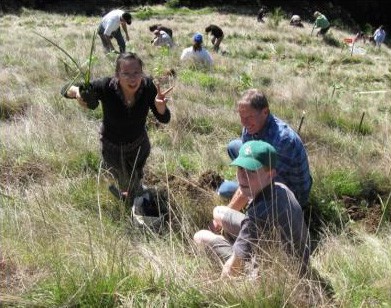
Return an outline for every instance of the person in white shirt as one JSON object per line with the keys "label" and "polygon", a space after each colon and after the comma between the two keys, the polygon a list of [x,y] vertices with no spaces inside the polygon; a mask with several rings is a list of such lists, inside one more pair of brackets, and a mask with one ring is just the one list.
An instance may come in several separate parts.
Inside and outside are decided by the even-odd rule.
{"label": "person in white shirt", "polygon": [[213,65],[213,61],[211,56],[209,52],[203,47],[203,38],[202,34],[198,33],[196,33],[193,37],[193,46],[186,48],[182,51],[181,58],[180,56],[181,61],[192,62],[197,65],[198,64],[204,65],[209,67]]}
{"label": "person in white shirt", "polygon": [[384,42],[386,34],[382,25],[377,28],[373,35],[373,37],[376,47],[378,47],[380,49],[381,44]]}
{"label": "person in white shirt", "polygon": [[106,53],[116,51],[111,41],[114,36],[118,44],[120,53],[125,53],[125,42],[123,37],[121,33],[120,26],[121,26],[126,36],[126,40],[129,41],[129,37],[127,29],[127,25],[130,25],[132,21],[132,17],[131,14],[122,10],[117,9],[111,11],[105,15],[104,15],[98,28],[98,33],[102,41],[103,46]]}
{"label": "person in white shirt", "polygon": [[165,31],[161,30],[155,30],[154,32],[155,36],[151,43],[152,43],[153,46],[166,46],[170,48],[173,47],[173,42],[171,37]]}
{"label": "person in white shirt", "polygon": [[303,24],[301,18],[299,15],[294,15],[291,17],[290,24],[292,26],[297,27],[301,27],[301,28],[305,26]]}

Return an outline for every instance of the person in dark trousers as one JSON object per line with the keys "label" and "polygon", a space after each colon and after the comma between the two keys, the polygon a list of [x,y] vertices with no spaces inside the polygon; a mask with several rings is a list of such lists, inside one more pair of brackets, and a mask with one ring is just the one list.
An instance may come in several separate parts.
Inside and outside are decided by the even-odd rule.
{"label": "person in dark trousers", "polygon": [[317,28],[321,29],[317,32],[316,36],[320,36],[319,35],[323,36],[327,33],[330,28],[330,23],[326,17],[326,16],[321,13],[318,11],[317,10],[314,14],[315,19],[316,17],[313,27],[313,31],[316,27]]}
{"label": "person in dark trousers", "polygon": [[381,46],[385,39],[386,35],[386,33],[383,26],[381,24],[375,31],[373,35],[373,39],[375,43],[375,46],[380,49]]}
{"label": "person in dark trousers", "polygon": [[120,197],[126,200],[126,204],[133,205],[133,200],[143,193],[141,181],[145,164],[150,152],[151,147],[146,128],[147,116],[150,110],[160,123],[168,123],[171,117],[167,102],[166,94],[171,91],[172,87],[162,92],[159,86],[155,86],[151,77],[145,75],[143,69],[143,61],[134,53],[122,53],[117,58],[114,76],[91,80],[90,89],[95,95],[95,100],[85,100],[79,86],[74,85],[61,92],[67,98],[77,99],[79,104],[89,109],[96,109],[101,102],[103,113],[103,119],[101,129],[101,149],[105,166],[117,181],[120,193]]}
{"label": "person in dark trousers", "polygon": [[205,28],[205,31],[207,34],[211,33],[211,41],[213,45],[213,49],[214,51],[218,52],[220,45],[224,37],[224,35],[223,31],[220,27],[216,25],[210,24],[209,26]]}
{"label": "person in dark trousers", "polygon": [[117,9],[111,11],[105,15],[103,17],[98,28],[98,35],[100,36],[104,49],[106,53],[116,51],[111,41],[114,36],[118,44],[120,53],[125,52],[126,45],[120,29],[122,27],[126,37],[126,40],[129,41],[129,36],[127,28],[127,25],[130,25],[132,22],[132,17],[130,13],[122,10]]}

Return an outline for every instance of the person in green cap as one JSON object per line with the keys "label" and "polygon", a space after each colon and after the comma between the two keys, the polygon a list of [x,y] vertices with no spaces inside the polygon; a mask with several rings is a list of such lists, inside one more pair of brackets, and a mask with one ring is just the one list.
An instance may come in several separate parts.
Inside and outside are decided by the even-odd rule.
{"label": "person in green cap", "polygon": [[275,239],[287,253],[295,258],[300,266],[300,275],[304,275],[307,271],[309,263],[309,242],[307,226],[304,220],[302,209],[291,190],[286,185],[273,181],[276,174],[277,153],[273,146],[263,141],[257,140],[244,143],[239,150],[239,156],[230,164],[237,167],[237,178],[241,191],[251,200],[245,213],[236,210],[226,206],[216,206],[213,211],[214,231],[221,229],[224,232],[217,233],[207,230],[201,230],[194,234],[194,241],[219,257],[223,262],[222,277],[239,275],[243,270],[246,262],[251,260],[257,246],[263,246]]}

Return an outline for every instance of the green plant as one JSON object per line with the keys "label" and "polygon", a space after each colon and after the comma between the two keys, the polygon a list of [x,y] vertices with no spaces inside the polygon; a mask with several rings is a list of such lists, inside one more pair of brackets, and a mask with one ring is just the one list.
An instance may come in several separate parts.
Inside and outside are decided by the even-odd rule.
{"label": "green plant", "polygon": [[377,235],[381,227],[385,225],[385,222],[390,220],[391,212],[390,208],[391,200],[391,192],[385,202],[379,197],[380,202],[382,211],[382,215],[380,219],[379,223],[376,230],[376,233]]}
{"label": "green plant", "polygon": [[90,49],[88,58],[84,63],[80,64],[68,51],[52,40],[44,36],[39,33],[34,31],[34,33],[42,38],[51,44],[60,51],[70,60],[74,67],[70,67],[68,63],[63,60],[65,69],[69,71],[69,67],[73,73],[74,71],[74,75],[71,80],[64,89],[62,94],[66,93],[73,84],[80,82],[80,94],[85,102],[96,102],[96,95],[91,90],[90,79],[91,81],[91,73],[93,65],[96,59],[94,55],[95,46],[95,42],[97,34],[95,30],[92,36]]}
{"label": "green plant", "polygon": [[158,51],[159,51],[159,56],[157,57],[157,61],[155,61],[155,65],[153,69],[154,74],[156,81],[160,83],[166,79],[171,79],[174,77],[172,73],[167,74],[169,72],[168,67],[168,58],[170,54],[170,48],[167,46],[161,46]]}
{"label": "green plant", "polygon": [[168,0],[165,5],[170,8],[179,8],[181,5],[181,1],[179,0]]}
{"label": "green plant", "polygon": [[136,12],[135,17],[140,20],[146,20],[150,18],[155,14],[156,14],[152,8],[147,6],[148,7],[141,7],[143,8]]}
{"label": "green plant", "polygon": [[331,34],[326,34],[325,36],[324,34],[323,40],[327,45],[341,48],[342,47],[344,43],[337,39]]}
{"label": "green plant", "polygon": [[284,16],[284,14],[281,8],[282,7],[278,7],[274,9],[269,18],[269,20],[268,25],[272,28],[277,28],[282,20],[283,20]]}
{"label": "green plant", "polygon": [[194,85],[198,84],[202,87],[213,91],[215,89],[220,85],[220,82],[216,77],[212,76],[206,72],[204,72],[200,70],[187,69],[182,71],[180,77],[183,82],[189,85]]}
{"label": "green plant", "polygon": [[[324,123],[331,128],[337,129],[344,133],[351,133],[364,135],[368,135],[372,134],[373,130],[373,126],[369,123],[364,121],[364,117],[365,113],[361,113],[359,116],[355,111],[347,113],[340,113],[338,116],[335,110],[324,109],[319,115],[319,120]],[[332,100],[332,96],[329,101],[329,104],[336,104],[336,100]]]}
{"label": "green plant", "polygon": [[252,77],[248,74],[244,72],[239,75],[238,85],[237,87],[238,91],[243,91],[250,88],[253,88],[253,81]]}
{"label": "green plant", "polygon": [[338,84],[334,83],[332,86],[333,90],[332,91],[331,98],[333,98],[336,90],[342,89],[343,87],[343,85]]}

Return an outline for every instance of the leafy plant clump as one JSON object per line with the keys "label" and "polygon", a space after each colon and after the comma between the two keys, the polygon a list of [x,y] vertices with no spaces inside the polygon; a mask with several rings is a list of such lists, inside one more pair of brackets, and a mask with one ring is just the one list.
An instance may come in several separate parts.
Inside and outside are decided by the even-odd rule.
{"label": "leafy plant clump", "polygon": [[97,31],[94,31],[91,41],[90,52],[87,60],[81,65],[68,51],[52,40],[36,32],[33,32],[51,44],[56,48],[62,52],[71,62],[72,65],[71,68],[67,62],[63,61],[66,68],[70,67],[73,74],[72,80],[63,87],[62,91],[62,95],[66,96],[66,94],[70,87],[75,84],[78,84],[81,97],[88,104],[92,104],[96,103],[97,99],[96,94],[92,91],[92,87],[90,83],[93,64],[96,59],[94,55],[95,46],[95,42],[97,34]]}

